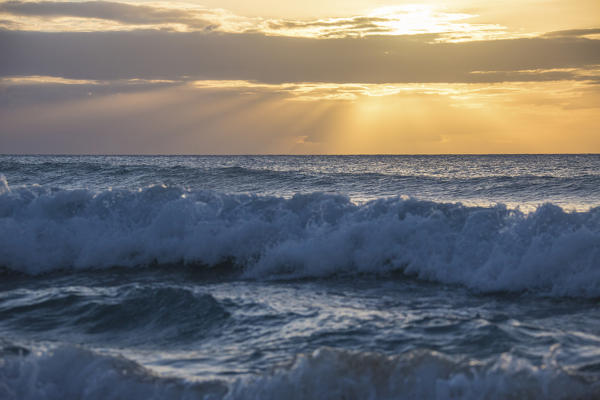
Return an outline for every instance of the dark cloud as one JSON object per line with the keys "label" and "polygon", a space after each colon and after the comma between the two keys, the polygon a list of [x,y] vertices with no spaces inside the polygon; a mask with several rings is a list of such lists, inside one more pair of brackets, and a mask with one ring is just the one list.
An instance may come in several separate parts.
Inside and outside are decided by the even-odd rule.
{"label": "dark cloud", "polygon": [[376,22],[389,22],[389,19],[378,17],[360,17],[347,18],[341,18],[329,20],[305,21],[293,21],[289,20],[275,21],[270,21],[268,26],[272,29],[294,29],[317,28],[341,28],[343,27],[347,29],[362,29],[380,27]]}
{"label": "dark cloud", "polygon": [[0,26],[2,26],[12,29],[17,27],[17,24],[13,21],[5,19],[0,19]]}
{"label": "dark cloud", "polygon": [[576,69],[572,71],[491,71],[483,73],[472,73],[475,79],[481,79],[476,82],[513,82],[517,81],[521,82],[526,81],[547,81],[570,80],[589,81],[592,77],[579,75]]}
{"label": "dark cloud", "polygon": [[0,31],[0,76],[29,75],[57,76],[74,79],[90,79],[109,80],[139,78],[148,79],[180,79],[185,76],[191,79],[240,79],[272,83],[293,82],[352,82],[375,83],[444,82],[495,82],[507,80],[527,80],[570,79],[569,73],[472,74],[473,71],[514,71],[577,68],[600,64],[600,41],[575,37],[540,38],[448,43],[430,43],[431,36],[374,36],[363,38],[323,39],[294,38],[253,34],[183,33],[155,31],[63,33]]}
{"label": "dark cloud", "polygon": [[548,38],[567,37],[583,37],[581,36],[600,34],[600,28],[596,28],[592,29],[579,29],[565,30],[550,32],[543,35],[543,36]]}
{"label": "dark cloud", "polygon": [[58,102],[86,100],[94,96],[102,96],[133,93],[139,93],[181,85],[181,82],[124,82],[120,81],[112,82],[103,82],[99,84],[84,83],[76,84],[64,84],[52,82],[48,83],[39,82],[4,84],[0,80],[0,109],[7,110],[24,106],[29,106],[39,104],[50,104]]}
{"label": "dark cloud", "polygon": [[366,27],[353,29],[352,34],[350,34],[348,30],[342,27],[342,28],[334,30],[329,30],[325,32],[320,34],[320,38],[329,38],[352,37],[359,37],[367,35],[383,35],[389,32],[389,28],[379,27],[368,28]]}
{"label": "dark cloud", "polygon": [[154,24],[177,23],[184,24],[191,28],[203,28],[211,24],[197,16],[198,11],[191,12],[188,10],[163,8],[141,5],[134,5],[123,3],[103,1],[71,2],[56,2],[52,1],[36,2],[9,1],[0,3],[0,12],[14,15],[40,17],[71,17],[105,19],[127,24],[149,25]]}

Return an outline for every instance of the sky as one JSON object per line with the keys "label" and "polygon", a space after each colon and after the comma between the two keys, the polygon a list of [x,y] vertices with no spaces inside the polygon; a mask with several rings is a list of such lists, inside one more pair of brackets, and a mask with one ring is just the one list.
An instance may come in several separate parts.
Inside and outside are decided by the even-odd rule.
{"label": "sky", "polygon": [[195,0],[176,2],[132,1],[0,1],[0,154],[381,154],[600,153],[600,0],[504,0],[477,1],[305,0],[301,1],[241,0]]}

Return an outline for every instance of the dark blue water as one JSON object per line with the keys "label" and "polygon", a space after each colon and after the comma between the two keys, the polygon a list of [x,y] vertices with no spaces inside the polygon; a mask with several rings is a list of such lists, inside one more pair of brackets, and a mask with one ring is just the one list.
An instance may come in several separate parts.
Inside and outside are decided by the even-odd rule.
{"label": "dark blue water", "polygon": [[208,157],[0,156],[0,398],[15,399],[164,399],[205,399],[596,398],[600,395],[600,216],[600,155],[554,155],[550,156],[266,156]]}

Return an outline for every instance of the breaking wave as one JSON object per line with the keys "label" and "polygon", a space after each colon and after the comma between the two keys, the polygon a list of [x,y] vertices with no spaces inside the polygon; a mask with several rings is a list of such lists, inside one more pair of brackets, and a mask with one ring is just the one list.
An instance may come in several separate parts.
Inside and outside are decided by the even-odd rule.
{"label": "breaking wave", "polygon": [[0,180],[0,266],[15,272],[38,274],[59,270],[80,270],[113,267],[183,264],[205,269],[224,263],[236,265],[246,279],[271,279],[313,277],[351,274],[378,274],[394,271],[436,282],[463,285],[477,291],[526,291],[548,295],[584,297],[600,297],[600,207],[578,212],[567,212],[553,204],[541,204],[534,212],[526,213],[500,205],[489,207],[468,207],[460,204],[387,197],[356,205],[346,196],[320,193],[298,194],[290,198],[249,195],[231,195],[213,191],[189,190],[178,187],[155,186],[133,191],[119,189],[96,192],[85,190],[59,190],[38,186],[10,188],[5,180]]}
{"label": "breaking wave", "polygon": [[227,389],[218,383],[192,384],[179,379],[160,377],[134,361],[121,357],[100,354],[80,347],[63,345],[56,347],[45,346],[32,351],[24,347],[0,359],[0,398],[9,400],[104,399],[120,400],[141,398],[148,399],[203,399],[212,394],[223,394]]}
{"label": "breaking wave", "polygon": [[412,399],[419,398],[442,399],[496,399],[513,398],[534,399],[597,398],[600,392],[597,382],[590,382],[582,372],[564,370],[548,359],[539,368],[507,352],[494,361],[457,360],[432,351],[418,350],[396,356],[322,348],[310,354],[297,356],[291,364],[272,371],[231,381],[219,380],[196,382],[159,375],[129,359],[99,353],[79,347],[62,345],[57,347],[47,347],[31,351],[27,349],[4,356],[0,363],[0,397],[7,399],[36,399],[44,400],[74,398],[99,399],[214,399],[232,400],[267,399]]}

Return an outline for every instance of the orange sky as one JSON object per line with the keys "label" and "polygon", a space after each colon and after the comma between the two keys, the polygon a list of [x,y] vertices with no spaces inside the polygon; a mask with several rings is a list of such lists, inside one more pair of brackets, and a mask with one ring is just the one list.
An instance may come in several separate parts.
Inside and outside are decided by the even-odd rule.
{"label": "orange sky", "polygon": [[332,1],[278,2],[210,1],[199,2],[0,2],[0,98],[0,152],[6,153],[340,154],[523,153],[600,153],[600,3],[596,1],[490,1],[482,5],[471,1],[439,2]]}

